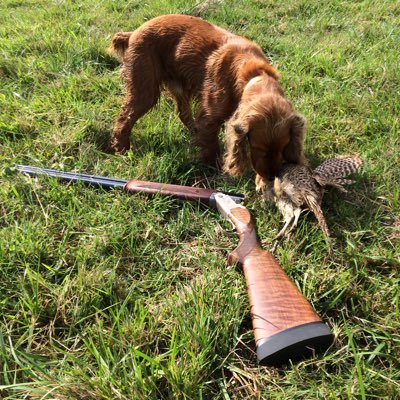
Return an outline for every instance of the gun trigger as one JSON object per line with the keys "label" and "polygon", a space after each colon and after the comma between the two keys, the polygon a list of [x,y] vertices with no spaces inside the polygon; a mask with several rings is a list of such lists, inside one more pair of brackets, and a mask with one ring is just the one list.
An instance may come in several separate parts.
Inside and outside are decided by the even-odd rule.
{"label": "gun trigger", "polygon": [[228,264],[231,265],[235,265],[239,263],[240,262],[239,259],[236,249],[234,250],[228,254]]}
{"label": "gun trigger", "polygon": [[234,230],[235,232],[236,228],[233,222],[228,218],[227,219],[227,220],[230,224],[233,232]]}

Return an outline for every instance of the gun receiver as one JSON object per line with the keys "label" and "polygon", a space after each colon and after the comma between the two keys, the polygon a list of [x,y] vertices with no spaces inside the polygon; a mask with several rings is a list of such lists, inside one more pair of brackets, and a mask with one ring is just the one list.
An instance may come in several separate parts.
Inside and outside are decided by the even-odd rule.
{"label": "gun receiver", "polygon": [[305,298],[286,274],[272,255],[267,251],[262,249],[258,240],[254,223],[249,210],[240,204],[245,199],[243,195],[222,193],[216,190],[160,183],[133,180],[129,181],[118,179],[81,174],[27,166],[17,165],[16,170],[32,175],[46,175],[73,182],[81,181],[87,184],[109,188],[116,187],[132,193],[158,194],[185,200],[197,201],[217,209],[234,226],[239,237],[239,245],[228,255],[228,262],[232,264],[237,263],[242,265],[246,281],[251,310],[251,314],[259,362],[264,365],[281,365],[290,360],[296,360],[310,355],[314,352],[327,348],[333,342],[333,337],[328,327],[322,321]]}

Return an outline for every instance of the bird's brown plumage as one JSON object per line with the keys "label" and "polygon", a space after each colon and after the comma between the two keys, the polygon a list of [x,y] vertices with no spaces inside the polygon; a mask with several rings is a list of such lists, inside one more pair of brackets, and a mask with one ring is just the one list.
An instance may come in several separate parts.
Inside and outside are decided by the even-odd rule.
{"label": "bird's brown plumage", "polygon": [[329,159],[313,170],[306,166],[293,164],[286,164],[279,172],[275,180],[272,188],[269,188],[268,196],[273,198],[273,200],[283,215],[285,223],[283,227],[276,237],[277,239],[291,232],[297,225],[300,214],[303,210],[308,209],[312,211],[316,218],[324,234],[331,250],[330,233],[321,208],[321,202],[326,186],[332,186],[342,191],[347,192],[343,186],[354,182],[344,178],[360,169],[363,160],[358,156],[341,156],[331,159]]}

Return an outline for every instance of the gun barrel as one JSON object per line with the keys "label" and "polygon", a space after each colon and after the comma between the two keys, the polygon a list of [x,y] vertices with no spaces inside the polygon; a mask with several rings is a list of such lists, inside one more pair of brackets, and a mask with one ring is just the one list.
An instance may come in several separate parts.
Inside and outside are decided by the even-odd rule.
{"label": "gun barrel", "polygon": [[[149,195],[156,195],[169,196],[181,200],[198,201],[211,207],[216,209],[216,202],[215,197],[220,191],[211,189],[154,182],[135,180],[124,180],[117,178],[113,178],[73,172],[66,172],[58,170],[24,165],[16,165],[15,168],[19,171],[27,174],[31,176],[44,175],[57,178],[64,181],[71,182],[81,182],[91,186],[107,188],[119,188],[131,193],[143,193]],[[243,202],[244,198],[243,194],[229,193],[223,193],[230,197],[236,204]]]}
{"label": "gun barrel", "polygon": [[106,188],[111,188],[115,187],[120,188],[124,188],[124,187],[128,181],[116,178],[112,178],[80,173],[68,172],[53,169],[36,167],[32,166],[22,165],[16,165],[15,168],[19,171],[27,174],[31,176],[44,175],[57,178],[64,181],[73,182],[82,182],[91,186],[94,186]]}

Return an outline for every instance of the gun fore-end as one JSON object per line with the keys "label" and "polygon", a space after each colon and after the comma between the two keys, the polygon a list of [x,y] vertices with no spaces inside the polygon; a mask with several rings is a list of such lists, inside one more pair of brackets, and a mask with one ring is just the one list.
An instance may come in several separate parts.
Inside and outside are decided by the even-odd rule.
{"label": "gun fore-end", "polygon": [[[210,207],[216,208],[216,201],[215,196],[221,192],[211,189],[162,183],[134,180],[130,180],[125,184],[124,188],[127,192],[136,193],[141,193],[149,195],[153,195],[170,196],[179,200],[190,201],[197,201]],[[229,193],[228,195],[236,205],[244,200],[244,196],[240,194]]]}
{"label": "gun fore-end", "polygon": [[246,281],[258,359],[261,364],[277,366],[309,356],[316,352],[324,350],[332,344],[333,335],[295,285],[289,278],[273,256],[267,251],[261,248],[250,212],[244,207],[235,203],[223,194],[216,194],[217,206],[222,215],[232,223],[239,235],[239,243],[237,247],[228,257],[228,262],[242,265]]}

